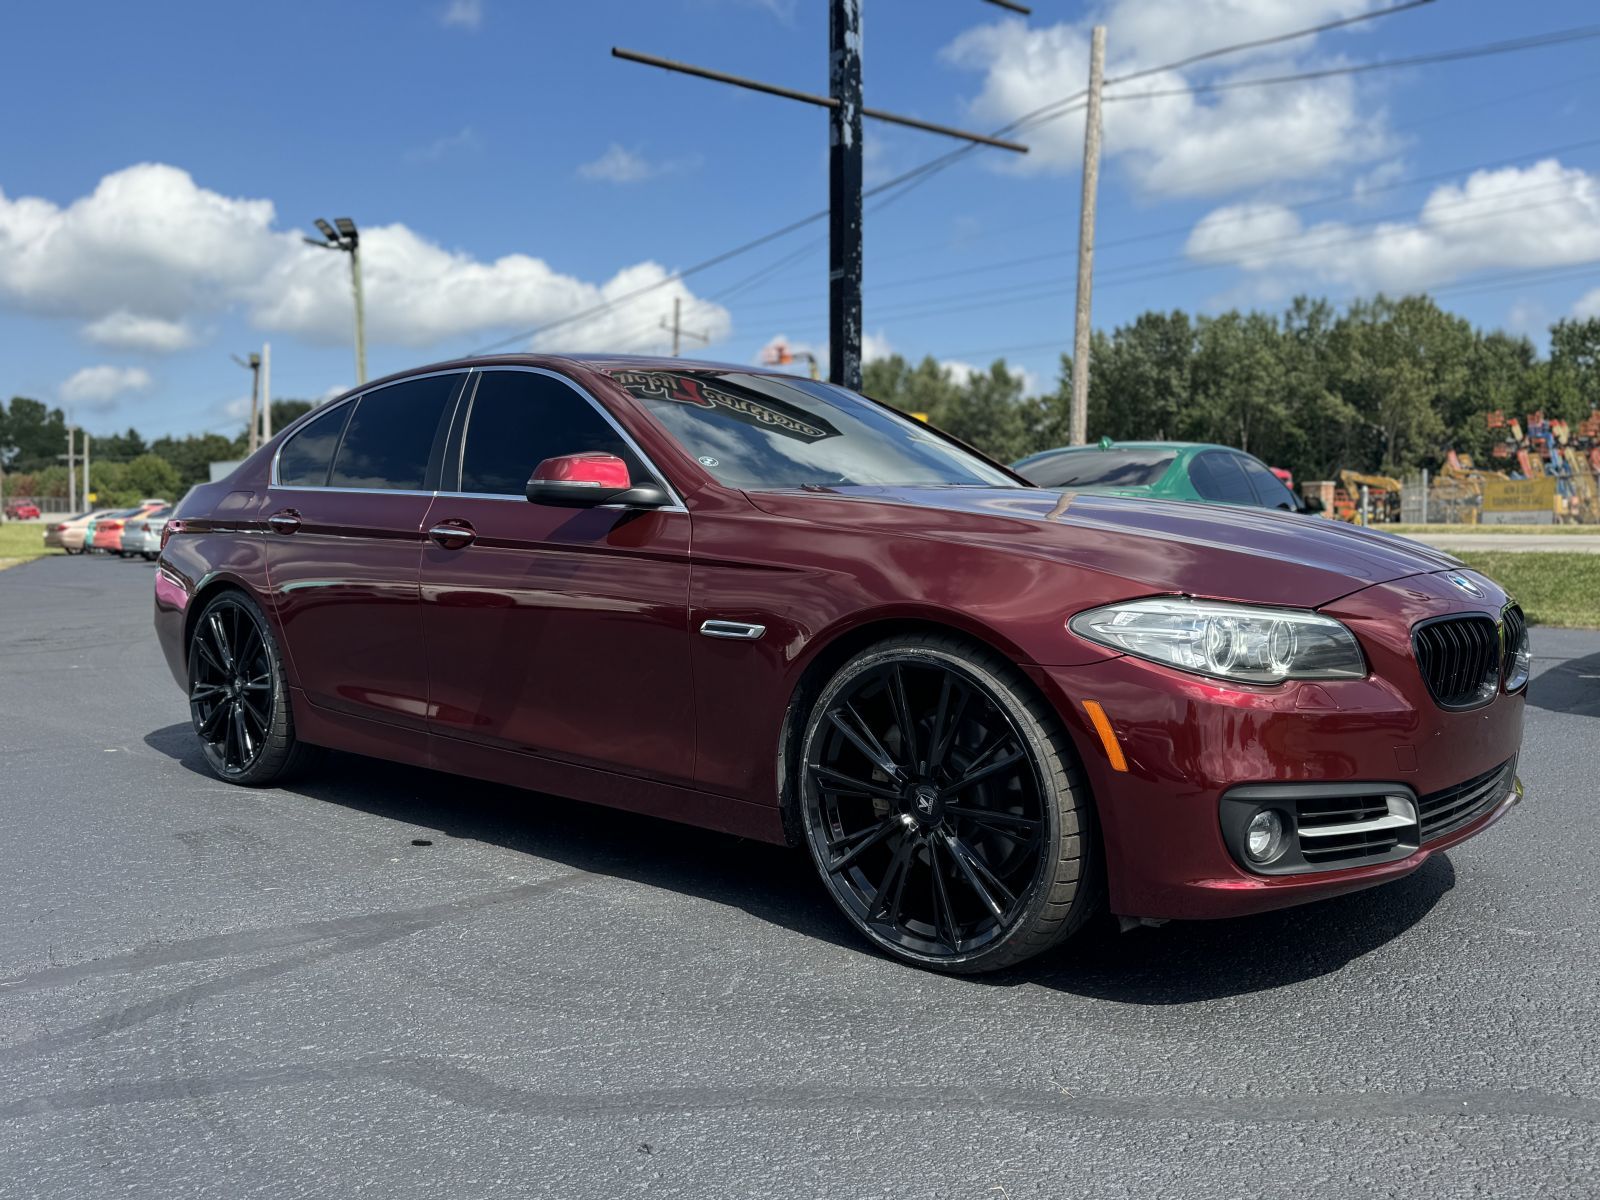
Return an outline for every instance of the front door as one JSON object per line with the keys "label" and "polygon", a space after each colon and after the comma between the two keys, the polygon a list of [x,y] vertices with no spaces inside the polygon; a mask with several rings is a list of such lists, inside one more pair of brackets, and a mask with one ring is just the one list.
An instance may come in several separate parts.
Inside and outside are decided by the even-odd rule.
{"label": "front door", "polygon": [[418,377],[380,388],[338,405],[303,427],[281,447],[268,495],[264,541],[271,598],[296,680],[308,701],[322,708],[420,729],[426,726],[426,684],[419,611],[419,568],[427,513],[442,456],[442,442],[465,371]]}
{"label": "front door", "polygon": [[694,770],[694,734],[688,638],[689,516],[680,506],[648,511],[535,505],[523,493],[532,470],[547,457],[602,450],[624,458],[636,480],[654,474],[600,406],[562,377],[540,368],[483,370],[473,396],[463,402],[465,428],[450,444],[460,475],[435,499],[426,524],[439,535],[423,547],[421,565],[422,620],[428,660],[431,728],[442,736],[652,777],[689,780]]}

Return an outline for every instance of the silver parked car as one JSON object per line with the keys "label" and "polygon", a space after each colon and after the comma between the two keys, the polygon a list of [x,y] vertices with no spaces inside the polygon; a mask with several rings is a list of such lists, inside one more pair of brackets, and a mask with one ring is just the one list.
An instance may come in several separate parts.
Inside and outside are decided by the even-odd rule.
{"label": "silver parked car", "polygon": [[149,512],[142,517],[130,517],[124,525],[119,553],[125,558],[138,553],[148,561],[155,561],[161,548],[161,535],[174,508],[169,505]]}

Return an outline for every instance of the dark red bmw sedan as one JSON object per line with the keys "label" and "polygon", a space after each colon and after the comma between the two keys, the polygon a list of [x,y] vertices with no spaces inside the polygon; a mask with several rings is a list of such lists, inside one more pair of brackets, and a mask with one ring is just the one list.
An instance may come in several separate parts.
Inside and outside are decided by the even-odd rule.
{"label": "dark red bmw sedan", "polygon": [[1522,794],[1516,773],[1531,652],[1521,611],[1494,582],[1421,545],[1304,516],[1041,490],[937,431],[833,385],[748,368],[651,359],[512,356],[449,363],[381,380],[308,413],[221,481],[194,489],[168,524],[156,582],[155,625],[209,763],[223,780],[262,785],[283,778],[313,745],[332,747],[686,821],[769,842],[804,844],[845,917],[873,944],[910,963],[966,973],[1005,967],[1058,944],[1103,909],[1128,920],[1233,916],[1313,900],[1392,880],[1497,820]]}

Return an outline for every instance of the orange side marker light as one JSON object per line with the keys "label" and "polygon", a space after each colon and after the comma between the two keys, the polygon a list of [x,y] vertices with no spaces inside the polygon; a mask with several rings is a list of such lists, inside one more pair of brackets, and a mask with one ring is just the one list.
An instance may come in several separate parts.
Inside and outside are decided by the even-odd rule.
{"label": "orange side marker light", "polygon": [[1110,765],[1114,771],[1126,773],[1128,769],[1126,758],[1113,730],[1111,723],[1101,704],[1094,700],[1085,700],[1082,705],[1105,749]]}

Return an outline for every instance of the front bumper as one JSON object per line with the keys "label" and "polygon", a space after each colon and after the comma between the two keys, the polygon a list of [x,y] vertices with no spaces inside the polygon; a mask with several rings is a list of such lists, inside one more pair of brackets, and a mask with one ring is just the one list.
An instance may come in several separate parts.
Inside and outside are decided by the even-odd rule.
{"label": "front bumper", "polygon": [[[1525,698],[1502,694],[1481,709],[1453,713],[1434,706],[1420,681],[1398,685],[1375,673],[1362,680],[1289,683],[1272,688],[1226,686],[1141,660],[1123,657],[1077,667],[1035,667],[1031,672],[1068,724],[1096,797],[1113,912],[1128,917],[1191,919],[1243,915],[1326,898],[1395,879],[1415,871],[1432,855],[1484,830],[1518,801],[1522,791],[1510,769],[1503,796],[1488,799],[1471,817],[1378,862],[1275,874],[1246,869],[1230,850],[1223,824],[1223,796],[1253,787],[1361,783],[1365,792],[1402,791],[1416,799],[1438,795],[1514,761],[1520,747]],[[1125,756],[1127,771],[1115,771],[1081,704],[1087,698],[1101,703]]]}

